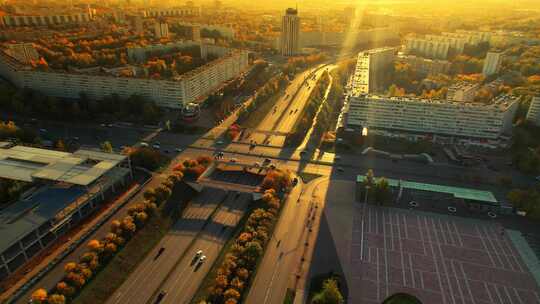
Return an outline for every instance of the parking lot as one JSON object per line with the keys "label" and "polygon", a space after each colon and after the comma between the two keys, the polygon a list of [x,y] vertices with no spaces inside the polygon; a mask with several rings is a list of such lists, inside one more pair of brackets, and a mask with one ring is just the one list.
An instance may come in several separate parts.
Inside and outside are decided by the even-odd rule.
{"label": "parking lot", "polygon": [[351,303],[373,304],[382,302],[386,297],[397,292],[406,292],[416,295],[423,303],[530,304],[540,303],[539,287],[501,225],[489,222],[417,211],[413,211],[357,204],[354,208],[350,253],[351,281],[349,285]]}

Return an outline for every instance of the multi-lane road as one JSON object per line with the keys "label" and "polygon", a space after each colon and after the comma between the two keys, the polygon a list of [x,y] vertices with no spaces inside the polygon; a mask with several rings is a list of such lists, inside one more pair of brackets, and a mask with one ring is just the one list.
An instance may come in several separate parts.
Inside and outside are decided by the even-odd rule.
{"label": "multi-lane road", "polygon": [[121,304],[125,303],[136,304],[141,304],[148,303],[156,291],[160,290],[161,286],[163,282],[188,250],[194,240],[199,234],[209,219],[216,209],[227,197],[227,192],[223,190],[206,188],[190,202],[188,207],[184,211],[182,217],[173,227],[170,231],[159,243],[149,255],[142,261],[115,293],[111,296],[107,302],[109,304]]}
{"label": "multi-lane road", "polygon": [[[229,193],[212,195],[212,199],[200,193],[195,200],[204,200],[213,202],[199,206],[195,203],[191,202],[181,218],[171,231],[145,259],[109,299],[107,304],[133,303],[138,304],[152,303],[158,301],[162,303],[187,303],[191,300],[224,244],[230,236],[232,229],[242,217],[250,198],[246,198],[244,193],[238,196],[229,190]],[[285,108],[290,103],[304,105],[313,87],[304,85],[305,78],[313,71],[309,70],[301,74],[294,79],[281,100],[276,105]],[[195,158],[201,155],[212,155],[215,150],[215,140],[201,138],[185,149],[178,157],[185,158]],[[281,119],[273,113],[269,113],[260,126],[266,130],[271,130],[281,124]],[[202,250],[207,257],[206,261],[198,267],[193,257],[198,250]],[[173,150],[179,145],[157,137],[163,149]],[[219,137],[219,131],[223,131],[233,121],[228,121],[215,130],[211,131],[215,138]],[[251,161],[252,157],[240,156],[239,161],[243,163]],[[295,120],[286,116],[282,116],[291,127]],[[195,219],[190,218],[190,214],[199,214]],[[194,147],[207,147],[207,150],[201,150]],[[322,75],[321,69],[315,77]],[[168,136],[169,140],[174,140],[173,136]],[[223,146],[224,151],[230,149]],[[156,258],[161,249],[161,255]],[[203,213],[200,209],[207,210]],[[211,191],[207,189],[202,191]]]}

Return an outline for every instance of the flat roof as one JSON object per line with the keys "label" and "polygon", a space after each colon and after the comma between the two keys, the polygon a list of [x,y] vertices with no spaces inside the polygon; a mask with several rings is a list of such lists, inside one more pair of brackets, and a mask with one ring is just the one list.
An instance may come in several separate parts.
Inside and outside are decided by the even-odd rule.
{"label": "flat roof", "polygon": [[51,219],[59,212],[76,199],[85,193],[84,189],[76,186],[66,187],[55,186],[53,187],[48,187],[39,190],[28,199],[19,201],[0,211],[0,233],[2,236],[0,239],[0,252],[4,252],[15,242],[20,238],[26,235]]}
{"label": "flat roof", "polygon": [[19,181],[32,182],[36,179],[40,179],[63,182],[85,186],[89,185],[121,162],[126,159],[125,155],[86,150],[79,150],[74,153],[70,153],[44,149],[22,146],[15,146],[7,149],[0,149],[0,177]]}
{"label": "flat roof", "polygon": [[[442,193],[450,194],[457,198],[477,201],[489,203],[498,203],[497,199],[494,196],[490,191],[486,191],[467,188],[449,186],[416,182],[401,180],[391,179],[387,178],[389,185],[393,187],[401,186],[406,189],[420,190],[424,191]],[[365,179],[365,175],[357,175],[357,182],[361,182]]]}

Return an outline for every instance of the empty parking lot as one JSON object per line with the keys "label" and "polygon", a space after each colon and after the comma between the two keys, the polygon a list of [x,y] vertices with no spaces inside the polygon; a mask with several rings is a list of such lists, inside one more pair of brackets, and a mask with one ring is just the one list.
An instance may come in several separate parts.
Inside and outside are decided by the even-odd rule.
{"label": "empty parking lot", "polygon": [[422,212],[357,204],[354,209],[352,239],[350,250],[351,266],[350,298],[353,303],[379,304],[388,296],[397,292],[408,292],[418,297],[423,303],[528,304],[540,303],[539,290],[538,285],[501,226],[487,222]]}

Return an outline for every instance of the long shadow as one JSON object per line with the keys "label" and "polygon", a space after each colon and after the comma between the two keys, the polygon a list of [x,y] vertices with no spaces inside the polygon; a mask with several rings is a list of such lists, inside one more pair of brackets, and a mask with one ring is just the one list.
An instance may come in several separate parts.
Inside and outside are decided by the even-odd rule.
{"label": "long shadow", "polygon": [[[324,215],[324,213],[320,224],[320,228],[317,241],[309,270],[309,277],[312,278],[331,273],[340,277],[340,289],[343,294],[345,299],[347,298],[348,290],[348,283],[345,277],[342,264],[338,255],[337,248],[330,230],[328,221]],[[315,286],[310,286],[309,294],[311,294],[317,290],[310,290]]]}

